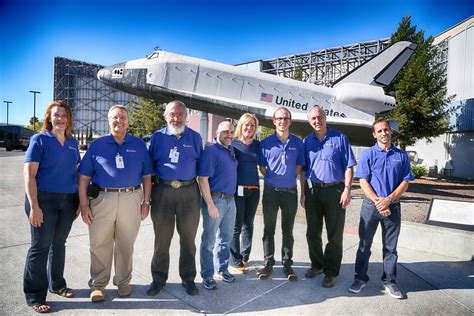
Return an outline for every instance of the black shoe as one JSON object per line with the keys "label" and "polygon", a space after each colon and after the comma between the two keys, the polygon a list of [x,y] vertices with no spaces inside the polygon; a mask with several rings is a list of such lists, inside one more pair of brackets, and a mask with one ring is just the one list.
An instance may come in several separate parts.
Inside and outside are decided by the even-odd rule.
{"label": "black shoe", "polygon": [[283,267],[283,271],[289,281],[295,281],[297,280],[297,276],[296,274],[290,265],[284,265]]}
{"label": "black shoe", "polygon": [[307,278],[313,278],[315,277],[323,272],[323,269],[315,268],[317,267],[312,267],[306,271],[305,276]]}
{"label": "black shoe", "polygon": [[152,282],[149,286],[149,287],[146,292],[147,295],[150,296],[154,296],[158,295],[161,290],[165,285],[166,284],[162,283]]}
{"label": "black shoe", "polygon": [[199,292],[197,287],[196,286],[194,281],[182,281],[182,286],[186,289],[186,293],[189,295],[197,295],[198,293]]}
{"label": "black shoe", "polygon": [[262,280],[266,279],[270,276],[273,271],[273,266],[271,265],[265,265],[264,267],[257,270],[257,274],[258,278]]}
{"label": "black shoe", "polygon": [[330,288],[334,286],[336,282],[336,277],[334,277],[326,275],[324,279],[322,284],[324,288]]}

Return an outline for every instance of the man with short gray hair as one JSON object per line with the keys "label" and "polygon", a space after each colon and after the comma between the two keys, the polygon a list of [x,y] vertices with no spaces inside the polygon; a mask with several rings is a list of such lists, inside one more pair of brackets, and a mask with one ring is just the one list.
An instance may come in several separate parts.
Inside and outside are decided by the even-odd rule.
{"label": "man with short gray hair", "polygon": [[179,273],[186,291],[191,296],[199,293],[194,281],[196,275],[195,254],[196,250],[195,239],[200,217],[200,194],[198,185],[196,181],[197,171],[197,163],[202,153],[202,140],[199,134],[185,125],[187,116],[187,110],[185,104],[180,101],[172,101],[166,105],[164,116],[167,123],[166,127],[154,133],[151,138],[149,150],[153,163],[155,177],[152,190],[151,213],[155,235],[154,253],[151,265],[151,271],[153,280],[146,293],[151,296],[156,296],[165,285],[168,278],[169,265],[170,259],[169,250],[174,231],[175,223],[180,237],[180,246]]}

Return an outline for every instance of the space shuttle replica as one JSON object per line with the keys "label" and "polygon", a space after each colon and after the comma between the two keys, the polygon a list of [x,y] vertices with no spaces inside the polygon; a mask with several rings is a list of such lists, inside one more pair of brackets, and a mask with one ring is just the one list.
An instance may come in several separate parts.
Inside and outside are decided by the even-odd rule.
{"label": "space shuttle replica", "polygon": [[324,109],[326,113],[328,126],[343,132],[348,136],[352,145],[369,146],[374,143],[371,131],[371,126],[377,113],[389,111],[396,106],[394,97],[385,95],[383,88],[389,84],[414,52],[416,44],[401,41],[394,44],[341,78],[331,87],[326,87],[207,60],[180,55],[164,51],[156,51],[145,58],[128,61],[101,69],[97,75],[99,80],[121,91],[162,102],[168,102],[175,99],[183,101],[188,108],[237,119],[245,112],[253,113],[258,117],[261,125],[273,128],[272,117],[275,110],[279,107],[287,107],[292,113],[291,132],[304,137],[313,131],[307,121],[307,112],[313,107],[317,105]]}

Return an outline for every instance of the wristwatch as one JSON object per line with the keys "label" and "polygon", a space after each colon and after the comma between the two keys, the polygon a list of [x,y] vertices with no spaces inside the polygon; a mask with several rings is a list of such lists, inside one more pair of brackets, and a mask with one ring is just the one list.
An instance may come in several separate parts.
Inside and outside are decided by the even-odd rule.
{"label": "wristwatch", "polygon": [[389,204],[393,203],[392,202],[392,198],[389,196],[388,196],[385,198],[389,200]]}
{"label": "wristwatch", "polygon": [[150,206],[151,204],[151,200],[143,200],[142,204],[145,204]]}

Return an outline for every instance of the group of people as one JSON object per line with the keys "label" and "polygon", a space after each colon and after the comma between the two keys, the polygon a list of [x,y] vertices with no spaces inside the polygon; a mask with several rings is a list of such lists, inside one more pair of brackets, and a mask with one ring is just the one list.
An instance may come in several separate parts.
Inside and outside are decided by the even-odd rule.
{"label": "group of people", "polygon": [[[303,140],[290,133],[291,113],[286,107],[277,108],[273,115],[275,133],[259,142],[256,138],[258,120],[253,114],[245,113],[239,120],[235,129],[230,119],[218,124],[215,140],[203,148],[201,136],[186,125],[187,109],[182,101],[172,101],[166,105],[164,117],[168,126],[153,133],[148,150],[144,141],[128,133],[129,115],[127,107],[115,104],[108,111],[110,134],[94,140],[81,160],[77,141],[72,135],[72,112],[64,101],[56,101],[48,105],[41,132],[33,136],[25,156],[25,209],[31,228],[31,244],[25,264],[24,288],[27,304],[40,313],[49,312],[51,307],[46,301],[47,291],[70,299],[75,293],[64,280],[65,244],[74,220],[79,214],[89,227],[90,249],[90,299],[94,302],[105,301],[113,261],[115,274],[112,280],[121,298],[132,294],[131,284],[134,244],[142,221],[150,214],[155,235],[151,270],[152,282],[145,293],[155,297],[167,283],[170,260],[169,248],[176,228],[180,241],[179,274],[185,291],[191,296],[199,293],[194,281],[197,273],[195,258],[196,250],[195,240],[201,215],[203,224],[200,248],[200,272],[205,290],[217,289],[216,279],[229,283],[236,281],[232,271],[246,272],[250,265],[254,218],[260,198],[259,170],[264,177],[262,204],[264,227],[263,237],[264,265],[256,271],[259,279],[266,279],[272,274],[275,263],[275,232],[278,213],[281,209],[282,244],[281,253],[283,272],[291,282],[299,279],[293,268],[293,228],[298,206],[297,179],[299,175],[301,196],[299,202],[306,212],[308,249],[311,266],[305,273],[305,278],[313,278],[324,272],[323,287],[333,287],[339,273],[342,259],[345,210],[350,202],[353,168],[357,163],[346,134],[327,128],[325,111],[316,105],[308,113],[308,121],[314,131]],[[398,298],[404,297],[396,285],[397,241],[400,230],[400,198],[413,178],[407,155],[391,144],[392,131],[387,121],[381,119],[374,122],[372,130],[376,143],[362,154],[356,173],[365,196],[361,211],[359,230],[360,241],[355,266],[355,279],[348,291],[359,293],[368,281],[368,264],[373,237],[380,222],[383,238],[383,284],[389,295]],[[326,228],[328,241],[324,249],[322,239],[323,221]]]}

